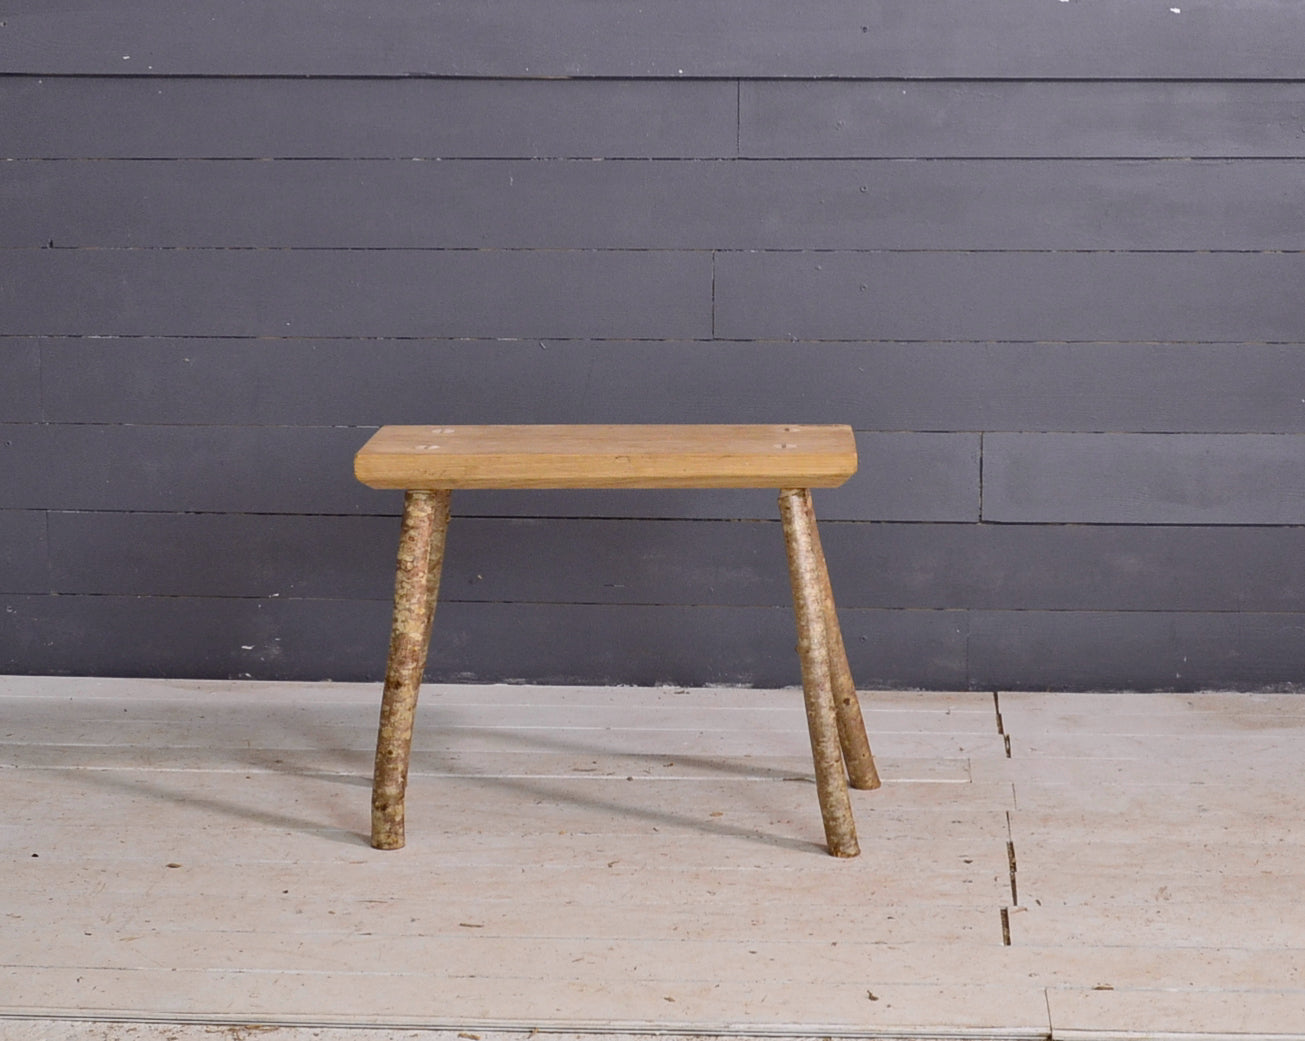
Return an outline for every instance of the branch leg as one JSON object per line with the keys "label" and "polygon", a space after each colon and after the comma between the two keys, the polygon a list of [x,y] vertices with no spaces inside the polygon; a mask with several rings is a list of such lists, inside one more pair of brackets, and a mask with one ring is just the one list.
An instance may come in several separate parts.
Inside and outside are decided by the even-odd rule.
{"label": "branch leg", "polygon": [[838,731],[844,759],[852,786],[858,789],[875,789],[881,785],[868,740],[853,677],[850,670],[827,567],[809,493],[802,507],[808,516],[812,542],[819,573],[820,595],[824,618]]}
{"label": "branch leg", "polygon": [[397,557],[393,620],[377,742],[372,799],[372,845],[378,849],[398,849],[404,845],[404,803],[417,698],[425,666],[443,562],[451,495],[450,491],[407,491]]}
{"label": "branch leg", "polygon": [[780,492],[779,503],[784,530],[797,627],[798,649],[802,668],[804,697],[815,770],[818,796],[829,850],[836,857],[854,857],[859,852],[840,743],[831,675],[830,651],[819,562],[809,492],[804,489],[786,489]]}

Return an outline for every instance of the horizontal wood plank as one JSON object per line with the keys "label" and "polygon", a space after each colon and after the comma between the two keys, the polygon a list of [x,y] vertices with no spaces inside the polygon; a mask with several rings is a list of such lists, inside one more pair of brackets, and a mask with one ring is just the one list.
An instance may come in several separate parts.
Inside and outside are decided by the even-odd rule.
{"label": "horizontal wood plank", "polygon": [[969,611],[969,681],[975,688],[1031,690],[1111,690],[1298,689],[1305,664],[1300,638],[1305,625],[1300,614],[1040,611]]}
{"label": "horizontal wood plank", "polygon": [[1301,250],[1305,245],[1305,219],[1297,202],[1298,164],[1295,160],[1236,160],[1171,162],[931,160],[927,162],[818,160],[724,162],[679,160],[600,162],[581,160],[194,162],[157,161],[19,162],[0,165],[0,193],[18,206],[0,231],[0,246],[221,247],[403,249],[471,248],[558,249]]}
{"label": "horizontal wood plank", "polygon": [[[840,616],[855,676],[863,687],[1157,690],[1297,688],[1302,669],[1299,613],[1216,613],[847,609]],[[376,680],[383,666],[390,607],[385,601],[13,595],[2,598],[11,623],[2,636],[4,669],[57,674],[248,676],[297,678],[317,674],[345,680]],[[429,667],[431,679],[493,681],[533,678],[549,682],[741,683],[780,686],[797,682],[791,611],[786,607],[502,604],[446,602],[440,608]],[[574,630],[589,633],[584,647],[557,640],[557,633]],[[507,649],[495,635],[509,629],[516,639]]]}
{"label": "horizontal wood plank", "polygon": [[648,81],[272,78],[137,78],[112,75],[97,77],[0,78],[0,135],[9,158],[187,159],[352,158],[724,157],[735,154],[737,143],[737,88],[732,82]]}
{"label": "horizontal wood plank", "polygon": [[1298,127],[1305,86],[1299,83],[1115,81],[1097,78],[1100,68],[1088,79],[1065,81],[957,82],[849,80],[809,81],[743,80],[740,85],[739,154],[752,157],[995,158],[1089,158],[1300,157],[1305,151]]}
{"label": "horizontal wood plank", "polygon": [[976,340],[1245,341],[1297,342],[1305,308],[1294,289],[1305,277],[1305,254],[1065,253],[952,253],[722,252],[716,260],[716,335],[732,339],[756,338]]}
{"label": "horizontal wood plank", "polygon": [[67,250],[46,248],[0,252],[0,305],[6,312],[9,331],[16,334],[177,335],[418,335],[530,337],[571,336],[695,337],[711,335],[711,255],[680,252],[315,250]]}
{"label": "horizontal wood plank", "polygon": [[[365,488],[352,475],[353,456],[375,430],[343,427],[129,426],[84,424],[0,425],[0,435],[18,450],[0,455],[0,507],[29,508],[243,512],[258,513],[398,514],[403,496]],[[819,489],[815,494],[817,515],[829,519],[866,516],[894,519],[976,520],[978,515],[978,437],[966,434],[864,434],[858,436],[859,474],[840,489]],[[610,490],[527,490],[462,492],[455,498],[454,515],[470,515],[774,519],[778,513],[773,489]],[[243,467],[232,468],[231,459],[249,460]]]}
{"label": "horizontal wood plank", "polygon": [[790,81],[602,80],[155,78],[107,75],[100,77],[0,78],[0,125],[10,158],[189,158],[726,158],[738,153],[751,158],[1087,158],[1300,157],[1305,149],[1297,130],[1303,88],[1299,83],[1111,81],[972,82]]}
{"label": "horizontal wood plank", "polygon": [[1085,7],[999,0],[942,0],[901,13],[890,1],[820,0],[799,10],[778,0],[711,0],[688,8],[663,0],[637,7],[596,8],[579,0],[495,0],[470,8],[431,8],[414,0],[395,0],[380,10],[356,0],[333,0],[328,4],[289,0],[260,15],[213,1],[179,9],[165,0],[138,0],[127,14],[71,12],[35,3],[21,4],[6,14],[7,68],[21,73],[206,74],[228,75],[653,76],[1157,78],[1289,79],[1299,72],[1297,41],[1305,30],[1305,17],[1292,2],[1257,0],[1249,6],[1173,9],[1114,0]]}
{"label": "horizontal wood plank", "polygon": [[[327,676],[340,680],[375,681],[383,674],[391,607],[382,601],[76,596],[3,596],[0,608],[12,621],[0,636],[0,670],[62,675],[176,675],[248,678]],[[784,687],[799,682],[791,608],[722,608],[444,603],[439,609],[427,671],[431,680],[519,681],[529,676],[550,683],[587,682],[602,675],[625,683],[646,676],[646,683],[712,682]],[[955,690],[965,688],[965,612],[943,611],[846,611],[841,621],[854,673],[862,687],[920,687]],[[587,633],[582,646],[558,637],[567,631]],[[505,645],[498,636],[513,631],[514,641]]]}
{"label": "horizontal wood plank", "polygon": [[[352,477],[351,456],[373,431],[340,427],[226,428],[22,424],[0,426],[0,435],[10,446],[0,457],[0,501],[7,508],[47,508],[62,505],[70,508],[224,510],[255,512],[370,512],[378,500]],[[231,465],[240,458],[249,461],[242,466]]]}
{"label": "horizontal wood plank", "polygon": [[43,419],[42,400],[40,344],[33,339],[6,339],[1,346],[6,379],[0,382],[0,416],[7,422],[35,422]]}
{"label": "horizontal wood plank", "polygon": [[1171,989],[1122,986],[1102,989],[1084,987],[1052,989],[1047,995],[1051,1017],[1076,1036],[1099,1037],[1111,1031],[1115,1024],[1126,1023],[1155,1038],[1176,1037],[1198,1033],[1227,1037],[1277,1033],[1305,1017],[1305,992],[1298,986],[1299,974],[1291,978],[1290,989],[1274,989],[1274,974],[1270,973],[1258,986],[1235,992],[1191,988]]}
{"label": "horizontal wood plank", "polygon": [[1299,525],[1305,522],[1305,443],[1298,435],[996,434],[984,437],[984,518],[1004,522],[1255,524]]}
{"label": "horizontal wood plank", "polygon": [[1152,694],[1138,697],[1125,694],[1064,693],[1049,703],[1034,694],[1009,692],[1002,695],[1002,715],[1010,717],[1012,725],[1027,734],[1065,733],[1096,734],[1173,734],[1232,729],[1234,733],[1276,727],[1280,721],[1292,726],[1305,712],[1305,701],[1293,694],[1208,692],[1192,694]]}
{"label": "horizontal wood plank", "polygon": [[[1305,549],[1305,528],[1252,526],[1003,525],[825,522],[820,532],[839,604],[846,608],[959,608],[1069,610],[1305,611],[1305,582],[1298,579],[1296,565]],[[49,514],[50,573],[19,592],[147,595],[390,599],[397,524],[395,517],[55,511]],[[457,516],[450,531],[441,595],[446,601],[781,605],[791,596],[777,522]],[[27,546],[44,545],[32,513],[21,523],[34,534],[11,540],[18,565],[34,568]]]}
{"label": "horizontal wood plank", "polygon": [[[131,677],[83,676],[53,680],[38,676],[0,674],[0,695],[17,699],[61,701],[75,697],[78,704],[118,700],[130,713],[138,703],[188,704],[199,693],[214,706],[296,706],[306,702],[310,712],[324,705],[373,708],[378,689],[369,682],[283,682],[164,679],[143,682]],[[765,693],[735,686],[697,686],[693,689],[665,686],[640,689],[635,696],[627,688],[558,684],[427,684],[423,686],[422,703],[437,702],[444,705],[518,708],[539,703],[543,694],[552,706],[609,708],[629,705],[632,695],[647,706],[683,705],[701,699],[717,709],[772,708],[791,697],[786,689]],[[927,717],[942,715],[962,723],[965,730],[973,716],[993,714],[991,692],[913,689],[876,691],[867,711],[909,712]]]}
{"label": "horizontal wood plank", "polygon": [[[471,423],[511,418],[515,422],[771,422],[789,416],[804,422],[846,422],[863,431],[1305,432],[1305,410],[1296,391],[1302,357],[1298,346],[1269,344],[1027,343],[747,343],[662,340],[652,349],[642,341],[130,338],[120,339],[45,338],[10,342],[38,353],[45,373],[44,418],[54,422],[345,425],[424,422]],[[38,399],[33,389],[14,418],[36,420]]]}
{"label": "horizontal wood plank", "polygon": [[[512,1019],[501,1015],[504,981],[500,978],[465,979],[419,973],[382,976],[361,1001],[360,973],[330,970],[288,977],[230,971],[184,973],[150,967],[127,971],[56,967],[22,972],[28,1003],[10,1008],[28,1015],[46,1013],[79,981],[120,1001],[122,1006],[97,1005],[91,1011],[107,1018],[119,1018],[124,1007],[150,1018],[175,1018],[178,1002],[171,997],[180,986],[209,1023],[309,1024],[346,1023],[422,1030],[442,1026],[461,1032],[483,1025],[525,1033],[550,1023],[587,1033],[600,1031],[710,1033],[723,1029],[789,1033],[817,1024],[823,1034],[854,1033],[876,1028],[896,1034],[916,1023],[949,1023],[992,1034],[1002,1022],[1020,1038],[1045,1035],[1046,1007],[1042,995],[1008,983],[979,986],[902,985],[883,989],[886,997],[870,1004],[863,981],[814,991],[808,984],[788,982],[765,987],[767,1000],[790,1018],[779,1023],[758,1000],[756,985],[687,981],[671,987],[658,980],[631,980],[594,987],[581,980],[540,982],[512,977]],[[0,980],[11,993],[17,987],[16,972],[2,970]],[[241,1015],[208,1010],[241,1007]]]}
{"label": "horizontal wood plank", "polygon": [[[1012,941],[1017,930],[1024,942],[1042,946],[1052,934],[1068,944],[1081,943],[1101,947],[1113,941],[1142,946],[1180,946],[1199,947],[1225,945],[1234,931],[1240,945],[1253,949],[1296,947],[1300,939],[1299,923],[1291,917],[1284,919],[1280,908],[1270,905],[1207,903],[1184,905],[1161,901],[1142,911],[1135,904],[1113,908],[1107,905],[1094,912],[1090,906],[1031,906],[1016,917],[1012,927]],[[1289,982],[1281,978],[1273,982],[1281,986]],[[1305,992],[1298,998],[1305,1009]]]}
{"label": "horizontal wood plank", "polygon": [[0,510],[0,588],[7,593],[46,593],[51,592],[48,550],[48,533],[46,515],[41,511]]}

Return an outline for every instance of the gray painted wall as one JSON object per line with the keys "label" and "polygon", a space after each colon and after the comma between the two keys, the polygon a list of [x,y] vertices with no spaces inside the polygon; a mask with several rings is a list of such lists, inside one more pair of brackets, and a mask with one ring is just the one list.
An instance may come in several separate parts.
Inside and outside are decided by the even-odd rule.
{"label": "gray painted wall", "polygon": [[[1305,685],[1305,20],[1297,0],[1028,2],[1021,0],[715,0],[596,4],[583,0],[285,0],[275,5],[147,0],[89,10],[14,0],[1,26],[0,213],[0,668],[8,672],[375,679],[382,672],[399,498],[354,483],[350,456],[381,422],[847,421],[857,429],[862,472],[816,499],[854,668],[862,686],[1089,688],[1283,687]],[[458,497],[429,675],[474,680],[786,684],[798,679],[780,535],[771,495],[712,493],[468,493]]]}

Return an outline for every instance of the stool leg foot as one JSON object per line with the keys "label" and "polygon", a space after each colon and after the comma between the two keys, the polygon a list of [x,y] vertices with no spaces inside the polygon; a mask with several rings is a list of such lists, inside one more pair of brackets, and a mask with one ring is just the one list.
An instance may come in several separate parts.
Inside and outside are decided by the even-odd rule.
{"label": "stool leg foot", "polygon": [[834,700],[841,748],[851,784],[856,789],[868,790],[880,787],[881,783],[869,744],[853,678],[848,662],[827,567],[810,497],[806,495],[802,506],[808,517],[814,553],[819,574],[820,596],[824,616]]}
{"label": "stool leg foot", "polygon": [[832,683],[830,645],[814,522],[807,489],[786,489],[780,492],[779,503],[784,530],[797,627],[798,649],[802,668],[804,697],[823,824],[830,853],[839,857],[853,857],[860,853],[848,791]]}
{"label": "stool leg foot", "polygon": [[404,805],[415,711],[427,655],[443,560],[451,493],[444,491],[407,491],[397,557],[393,620],[376,750],[372,799],[371,845],[378,849],[398,849],[404,845]]}

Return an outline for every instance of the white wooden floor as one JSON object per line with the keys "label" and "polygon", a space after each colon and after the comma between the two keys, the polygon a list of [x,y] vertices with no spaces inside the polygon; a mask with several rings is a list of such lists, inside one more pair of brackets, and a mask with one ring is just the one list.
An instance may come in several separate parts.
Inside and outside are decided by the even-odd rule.
{"label": "white wooden floor", "polygon": [[217,1037],[312,1041],[423,1037],[520,1037],[519,1031],[834,1036],[1036,1038],[1305,1037],[1305,695],[864,694],[862,699],[885,787],[853,794],[864,854],[844,862],[824,855],[799,691],[430,686],[424,688],[409,796],[409,844],[403,852],[377,853],[366,844],[371,754],[379,692],[377,686],[0,678],[0,1039],[180,1041]]}

